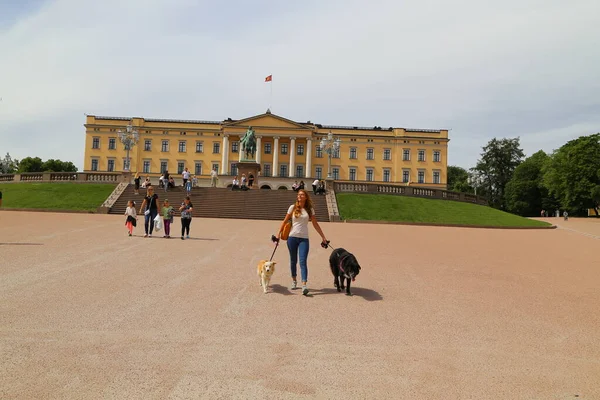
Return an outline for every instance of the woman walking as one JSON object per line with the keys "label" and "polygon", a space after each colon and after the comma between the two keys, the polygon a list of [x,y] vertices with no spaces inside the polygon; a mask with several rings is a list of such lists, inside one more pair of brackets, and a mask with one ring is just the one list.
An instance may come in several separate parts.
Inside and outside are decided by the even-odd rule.
{"label": "woman walking", "polygon": [[154,228],[154,219],[158,214],[158,195],[154,193],[154,189],[151,185],[147,190],[147,195],[145,196],[140,209],[140,214],[143,212],[145,216],[145,233],[144,237],[152,237],[152,233]]}
{"label": "woman walking", "polygon": [[290,206],[280,228],[277,238],[279,240],[286,224],[291,219],[292,225],[287,242],[290,255],[290,266],[292,281],[292,289],[297,289],[297,266],[298,258],[300,264],[302,284],[302,294],[307,296],[308,292],[307,284],[308,274],[307,260],[309,251],[309,242],[308,221],[312,222],[313,226],[322,238],[322,246],[326,247],[328,242],[323,232],[316,219],[312,202],[307,192],[302,189],[298,191],[296,203]]}
{"label": "woman walking", "polygon": [[187,233],[186,238],[188,239],[190,238],[189,234],[190,226],[192,219],[193,206],[190,200],[190,196],[186,196],[184,201],[179,208],[179,210],[181,213],[181,226],[182,224],[181,233],[181,239],[184,240],[184,234]]}

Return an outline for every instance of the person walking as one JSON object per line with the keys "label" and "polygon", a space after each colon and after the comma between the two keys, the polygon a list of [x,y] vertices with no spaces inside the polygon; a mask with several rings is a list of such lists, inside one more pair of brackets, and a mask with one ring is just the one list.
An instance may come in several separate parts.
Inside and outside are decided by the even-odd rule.
{"label": "person walking", "polygon": [[181,239],[184,240],[184,233],[187,239],[191,238],[189,235],[192,218],[193,206],[190,200],[190,196],[186,196],[184,201],[179,208],[179,210],[181,213],[181,226],[182,224],[181,233]]}
{"label": "person walking", "polygon": [[135,226],[136,228],[137,216],[135,207],[135,203],[133,200],[129,200],[128,203],[126,210],[124,215],[126,215],[126,222],[125,224],[128,230],[129,237],[130,236],[132,236],[133,230]]}
{"label": "person walking", "polygon": [[312,202],[307,192],[304,189],[298,190],[296,202],[290,206],[278,232],[277,240],[280,239],[286,223],[291,220],[292,226],[287,240],[287,244],[290,256],[290,269],[292,280],[292,289],[297,289],[297,268],[298,258],[300,264],[302,284],[302,294],[307,295],[309,291],[307,286],[308,274],[307,260],[309,251],[309,234],[308,223],[312,222],[313,226],[322,238],[321,247],[327,248],[328,242],[316,218]]}
{"label": "person walking", "polygon": [[154,219],[158,214],[158,195],[154,193],[154,189],[151,185],[147,190],[147,195],[145,196],[140,209],[140,214],[143,212],[145,216],[145,233],[144,237],[151,237],[154,227]]}
{"label": "person walking", "polygon": [[170,238],[170,228],[171,224],[173,221],[173,213],[174,215],[173,207],[169,205],[169,203],[168,199],[164,199],[163,206],[161,210],[161,214],[163,218],[164,228],[164,238]]}
{"label": "person walking", "polygon": [[139,171],[138,173],[137,171],[134,180],[134,193],[135,195],[139,195],[140,181]]}

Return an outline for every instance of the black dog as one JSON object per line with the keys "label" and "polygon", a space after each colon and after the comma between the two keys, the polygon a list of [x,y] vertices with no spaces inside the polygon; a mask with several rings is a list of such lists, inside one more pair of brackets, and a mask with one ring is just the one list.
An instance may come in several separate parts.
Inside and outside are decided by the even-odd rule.
{"label": "black dog", "polygon": [[[334,285],[340,293],[342,289],[346,289],[346,295],[351,295],[350,289],[351,283],[360,272],[361,268],[355,256],[342,248],[338,248],[333,251],[329,259],[331,271],[334,276]],[[346,288],[344,285],[344,277],[347,282]]]}

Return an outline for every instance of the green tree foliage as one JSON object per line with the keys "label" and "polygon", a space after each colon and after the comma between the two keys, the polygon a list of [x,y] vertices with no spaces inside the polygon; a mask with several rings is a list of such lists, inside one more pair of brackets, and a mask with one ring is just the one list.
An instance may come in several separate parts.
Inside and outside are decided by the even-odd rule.
{"label": "green tree foliage", "polygon": [[38,157],[25,157],[20,161],[19,166],[18,172],[22,173],[35,172],[43,172],[43,161]]}
{"label": "green tree foliage", "polygon": [[541,150],[529,157],[515,169],[512,177],[506,186],[505,191],[505,202],[507,211],[524,216],[539,216],[541,210],[554,211],[558,206],[557,201],[549,195],[548,189],[543,186],[542,182],[543,174],[542,170],[545,164],[551,159],[545,152]]}
{"label": "green tree foliage", "polygon": [[473,193],[473,187],[469,183],[469,176],[468,172],[464,168],[457,166],[447,166],[447,184],[448,190],[452,191],[468,193]]}
{"label": "green tree foliage", "polygon": [[509,139],[505,138],[499,140],[495,138],[487,143],[483,148],[483,152],[481,158],[473,169],[478,173],[482,180],[482,185],[485,190],[488,201],[491,206],[496,208],[505,209],[504,198],[505,187],[512,177],[514,171],[524,158],[524,153],[520,146],[520,138]]}
{"label": "green tree foliage", "polygon": [[33,172],[77,172],[77,168],[72,162],[68,161],[63,161],[59,160],[51,159],[44,161],[38,157],[26,157],[19,162],[18,172],[22,173]]}
{"label": "green tree foliage", "polygon": [[598,200],[593,199],[598,195],[600,180],[600,133],[584,136],[570,141],[554,152],[549,161],[544,167],[544,175],[543,182],[545,187],[559,200],[562,207],[568,209],[571,214],[586,215],[589,208],[598,207]]}

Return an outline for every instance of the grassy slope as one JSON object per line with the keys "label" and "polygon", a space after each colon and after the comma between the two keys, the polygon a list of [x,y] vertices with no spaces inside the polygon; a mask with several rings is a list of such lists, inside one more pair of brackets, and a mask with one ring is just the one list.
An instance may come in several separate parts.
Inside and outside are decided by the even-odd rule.
{"label": "grassy slope", "polygon": [[106,199],[112,192],[116,186],[115,184],[85,184],[63,183],[11,183],[9,184],[0,184],[0,190],[3,194],[2,208],[35,208],[65,210],[76,210],[95,211]]}
{"label": "grassy slope", "polygon": [[445,200],[436,200],[411,197],[377,194],[362,194],[338,193],[337,197],[340,214],[343,219],[376,220],[382,220],[410,222],[485,226],[551,226],[548,223],[525,218],[488,207],[469,203]]}

